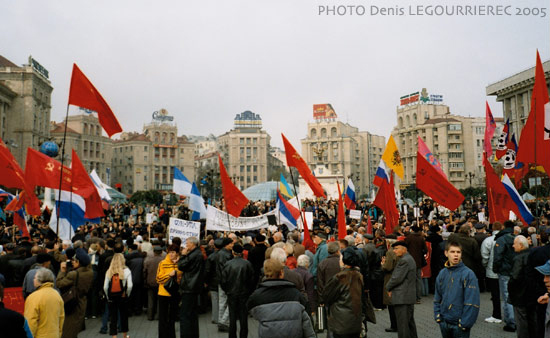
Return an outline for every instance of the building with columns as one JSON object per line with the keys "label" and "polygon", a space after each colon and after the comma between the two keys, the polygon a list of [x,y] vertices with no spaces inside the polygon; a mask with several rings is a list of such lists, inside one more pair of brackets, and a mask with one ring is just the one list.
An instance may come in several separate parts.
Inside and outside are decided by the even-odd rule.
{"label": "building with columns", "polygon": [[356,127],[339,121],[330,103],[321,105],[314,105],[314,122],[307,124],[307,137],[301,140],[302,150],[302,156],[311,169],[324,176],[331,177],[344,177],[347,185],[347,179],[351,178],[354,183],[357,196],[369,195],[374,188],[372,182],[385,146],[385,137],[374,135],[366,131],[361,131]]}
{"label": "building with columns", "polygon": [[260,115],[249,111],[245,111],[235,116],[233,129],[217,137],[218,148],[227,171],[236,186],[243,190],[253,185],[267,181],[268,177],[268,158],[271,138],[267,132],[262,129],[262,121]]}
{"label": "building with columns", "polygon": [[[491,84],[486,87],[486,95],[491,96],[496,96],[496,101],[502,103],[504,122],[509,118],[510,126],[510,132],[515,134],[518,144],[521,135],[521,131],[527,120],[531,107],[531,103],[532,91],[534,84],[535,67],[533,67],[515,74],[497,82]],[[547,85],[550,89],[550,60],[543,63]]]}
{"label": "building with columns", "polygon": [[[404,96],[410,100],[401,99],[401,104],[397,109],[397,125],[393,129],[392,134],[396,142],[404,167],[404,179],[399,183],[403,186],[414,183],[414,177],[416,173],[416,158],[418,146],[417,136],[421,137],[440,162],[450,182],[457,188],[466,188],[470,186],[470,177],[472,177],[472,187],[484,185],[484,177],[482,153],[485,128],[485,117],[467,117],[451,114],[449,107],[443,104],[441,95],[429,95],[424,87],[423,91]],[[492,142],[494,147],[503,126],[502,119],[496,118],[497,128]]]}
{"label": "building with columns", "polygon": [[51,94],[53,90],[49,77],[49,71],[29,55],[28,64],[19,66],[0,55],[0,136],[8,146],[18,163],[24,168],[26,157],[27,147],[38,149],[41,143],[49,139],[50,131]]}

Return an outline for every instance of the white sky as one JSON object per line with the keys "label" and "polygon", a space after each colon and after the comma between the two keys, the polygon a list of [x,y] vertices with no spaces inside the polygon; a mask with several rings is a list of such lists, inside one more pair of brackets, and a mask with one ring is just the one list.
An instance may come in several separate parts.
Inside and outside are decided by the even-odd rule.
{"label": "white sky", "polygon": [[484,101],[488,99],[495,116],[502,116],[501,105],[484,95],[486,86],[534,65],[536,49],[540,51],[543,61],[550,57],[548,12],[546,18],[517,16],[488,17],[366,16],[318,16],[318,5],[363,5],[369,10],[372,5],[389,7],[433,4],[494,4],[531,7],[548,7],[547,2],[539,0],[442,1],[398,0],[394,1],[299,0],[111,1],[40,1],[19,0],[3,2],[1,11],[0,54],[19,65],[25,63],[30,54],[48,70],[54,89],[52,100],[52,119],[58,121],[64,118],[72,65],[75,61],[109,103],[125,131],[141,131],[144,123],[150,122],[152,111],[166,108],[178,123],[179,134],[219,135],[232,128],[235,115],[248,109],[261,115],[264,127],[272,137],[272,145],[282,146],[282,131],[299,150],[300,140],[306,136],[306,123],[312,120],[312,104],[330,102],[341,120],[378,135],[388,136],[396,121],[396,110],[400,96],[427,88],[429,93],[442,94],[452,113],[484,117]]}

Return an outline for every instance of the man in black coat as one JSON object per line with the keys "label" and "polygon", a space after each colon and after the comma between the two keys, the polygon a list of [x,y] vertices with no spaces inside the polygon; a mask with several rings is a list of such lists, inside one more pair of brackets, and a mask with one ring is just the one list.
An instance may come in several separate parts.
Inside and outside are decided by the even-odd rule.
{"label": "man in black coat", "polygon": [[201,251],[199,247],[199,240],[195,237],[189,237],[186,242],[186,246],[182,252],[182,256],[178,262],[178,270],[183,271],[180,287],[180,292],[182,296],[181,300],[180,321],[181,319],[180,330],[182,336],[195,337],[199,337],[198,308],[198,296],[202,288],[204,271],[204,259]]}
{"label": "man in black coat", "polygon": [[237,243],[232,249],[234,258],[226,263],[220,278],[220,285],[227,295],[228,300],[230,321],[229,328],[229,338],[237,338],[237,320],[239,320],[240,326],[240,338],[246,338],[248,334],[248,313],[246,305],[249,295],[254,291],[255,287],[253,278],[254,272],[252,265],[250,262],[242,258],[243,247]]}
{"label": "man in black coat", "polygon": [[265,257],[265,253],[267,249],[265,242],[265,235],[259,234],[254,238],[255,246],[249,251],[248,256],[248,260],[252,263],[254,270],[254,280],[256,286],[258,284],[259,278]]}
{"label": "man in black coat", "polygon": [[[223,248],[219,250],[216,256],[216,275],[221,276],[224,268],[228,261],[233,258],[232,250],[234,243],[231,238],[225,237],[222,243]],[[219,303],[218,330],[224,332],[228,331],[229,327],[229,310],[227,302],[227,296],[224,290],[219,285],[218,292]]]}

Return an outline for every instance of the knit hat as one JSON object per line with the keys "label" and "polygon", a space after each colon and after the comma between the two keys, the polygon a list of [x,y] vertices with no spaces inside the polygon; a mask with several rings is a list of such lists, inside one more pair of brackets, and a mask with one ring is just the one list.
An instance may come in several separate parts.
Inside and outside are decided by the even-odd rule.
{"label": "knit hat", "polygon": [[355,249],[349,247],[342,251],[342,260],[345,265],[353,266],[357,266],[359,265],[359,261],[356,254]]}
{"label": "knit hat", "polygon": [[79,262],[81,266],[87,266],[90,264],[91,260],[89,256],[84,249],[80,248],[77,248],[76,250],[75,257]]}

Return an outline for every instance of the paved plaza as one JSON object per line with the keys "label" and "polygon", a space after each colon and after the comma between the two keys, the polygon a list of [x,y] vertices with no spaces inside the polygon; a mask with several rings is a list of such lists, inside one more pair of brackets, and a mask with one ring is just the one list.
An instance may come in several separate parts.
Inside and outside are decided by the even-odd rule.
{"label": "paved plaza", "polygon": [[[492,311],[490,297],[490,293],[485,292],[481,294],[481,310],[477,321],[471,332],[471,337],[485,338],[496,337],[515,337],[516,333],[509,333],[502,330],[503,324],[498,324],[486,323],[483,319],[490,316]],[[422,299],[422,303],[415,306],[415,319],[419,338],[440,337],[440,332],[438,327],[433,318],[433,296],[431,295]],[[129,335],[133,338],[146,338],[158,336],[158,321],[148,321],[145,315],[129,317]],[[369,328],[368,337],[397,337],[397,333],[386,333],[385,328],[389,327],[389,316],[387,310],[376,312],[377,324],[373,324],[369,323]],[[222,333],[217,331],[217,326],[211,323],[209,314],[200,315],[200,333],[202,338],[227,337],[228,333]],[[88,319],[86,322],[87,329],[78,336],[82,338],[108,337],[108,335],[102,335],[98,334],[101,324],[101,319]],[[257,337],[257,330],[258,324],[254,319],[249,318],[249,337]],[[176,324],[177,337],[179,337],[179,323]],[[322,338],[326,337],[326,330],[325,333],[318,334],[318,337]]]}

